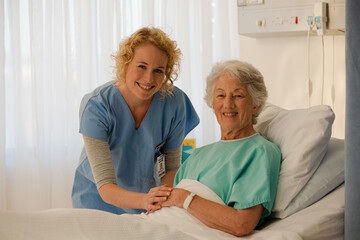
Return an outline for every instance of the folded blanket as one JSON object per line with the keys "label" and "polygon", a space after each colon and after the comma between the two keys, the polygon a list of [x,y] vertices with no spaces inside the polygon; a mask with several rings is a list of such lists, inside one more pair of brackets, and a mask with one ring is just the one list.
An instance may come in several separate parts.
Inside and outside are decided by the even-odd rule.
{"label": "folded blanket", "polygon": [[[234,236],[219,230],[213,229],[208,227],[199,220],[187,212],[185,209],[176,207],[165,207],[160,210],[150,214],[140,214],[144,219],[163,224],[167,224],[172,226],[180,231],[185,232],[191,236],[197,239],[239,239]],[[183,179],[177,186],[177,188],[182,188],[194,193],[201,197],[218,203],[224,205],[224,203],[220,197],[209,188],[201,183],[195,180]]]}

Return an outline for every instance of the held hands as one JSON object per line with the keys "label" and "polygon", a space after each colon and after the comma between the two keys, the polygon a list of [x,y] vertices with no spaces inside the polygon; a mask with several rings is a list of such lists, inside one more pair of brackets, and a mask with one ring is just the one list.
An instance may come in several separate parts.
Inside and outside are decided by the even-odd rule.
{"label": "held hands", "polygon": [[185,199],[189,196],[190,192],[184,189],[180,188],[173,188],[170,195],[167,199],[167,200],[161,203],[162,206],[165,207],[176,206],[180,208],[183,208],[183,206]]}
{"label": "held hands", "polygon": [[167,201],[173,189],[167,186],[169,185],[166,184],[161,186],[150,189],[150,190],[145,196],[143,202],[144,209],[145,209],[149,212],[147,213],[152,213],[160,209],[161,209],[163,203]]}

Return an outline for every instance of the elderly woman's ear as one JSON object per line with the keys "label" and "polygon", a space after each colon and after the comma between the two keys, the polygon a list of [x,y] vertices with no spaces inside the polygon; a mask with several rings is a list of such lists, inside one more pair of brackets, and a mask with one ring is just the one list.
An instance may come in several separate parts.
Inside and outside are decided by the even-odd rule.
{"label": "elderly woman's ear", "polygon": [[254,106],[253,109],[253,114],[256,114],[259,109],[260,109],[261,105],[261,104],[257,106]]}

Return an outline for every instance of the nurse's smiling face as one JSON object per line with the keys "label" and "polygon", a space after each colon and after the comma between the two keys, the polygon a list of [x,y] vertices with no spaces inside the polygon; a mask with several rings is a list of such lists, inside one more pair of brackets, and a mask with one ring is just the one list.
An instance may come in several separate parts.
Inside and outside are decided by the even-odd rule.
{"label": "nurse's smiling face", "polygon": [[250,136],[255,133],[252,122],[252,115],[257,112],[257,108],[253,106],[252,98],[249,93],[247,84],[242,83],[238,80],[224,74],[223,76],[219,77],[215,85],[214,91],[213,108],[218,122],[221,128],[221,139],[224,140],[236,139]]}
{"label": "nurse's smiling face", "polygon": [[168,62],[168,58],[165,52],[161,50],[153,44],[149,43],[145,43],[136,47],[132,61],[128,64],[126,72],[125,85],[124,87],[127,89],[127,93],[128,97],[131,97],[131,100],[140,101],[151,101],[153,96],[161,87],[165,77],[165,70]]}

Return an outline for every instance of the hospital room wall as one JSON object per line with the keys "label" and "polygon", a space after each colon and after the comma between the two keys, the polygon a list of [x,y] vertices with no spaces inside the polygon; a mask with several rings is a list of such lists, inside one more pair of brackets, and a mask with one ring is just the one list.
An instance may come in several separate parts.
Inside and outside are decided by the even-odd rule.
{"label": "hospital room wall", "polygon": [[[322,38],[319,36],[310,36],[308,45],[306,36],[300,36],[264,38],[253,38],[242,36],[240,38],[240,59],[249,62],[259,69],[263,74],[269,93],[268,102],[287,109],[304,108],[315,105],[324,104],[331,106],[336,116],[333,126],[332,132],[332,136],[343,139],[345,134],[345,35],[337,35],[335,36],[323,36],[324,44],[322,49]],[[311,95],[309,96],[307,88],[307,83],[308,75],[310,76],[312,87]],[[309,50],[310,67],[308,72],[308,48]]]}

